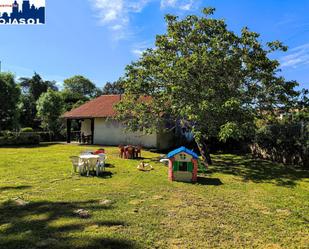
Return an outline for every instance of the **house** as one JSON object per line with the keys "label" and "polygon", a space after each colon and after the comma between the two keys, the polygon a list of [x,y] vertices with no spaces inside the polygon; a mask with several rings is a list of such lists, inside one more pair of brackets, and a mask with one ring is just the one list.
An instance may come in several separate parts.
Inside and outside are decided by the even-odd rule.
{"label": "house", "polygon": [[146,135],[141,132],[129,132],[125,130],[125,126],[120,122],[115,119],[116,115],[115,105],[121,101],[121,95],[103,95],[84,104],[77,108],[65,113],[62,117],[67,120],[67,142],[71,143],[71,122],[74,120],[78,121],[80,130],[78,131],[85,137],[89,137],[89,144],[96,144],[116,146],[121,144],[128,145],[126,144],[139,145],[148,148],[166,149],[171,147],[174,141],[174,137],[172,133],[160,132]]}
{"label": "house", "polygon": [[196,182],[197,180],[198,166],[198,155],[192,151],[184,147],[181,147],[168,153],[167,157],[169,160],[169,180],[173,181],[192,182]]}

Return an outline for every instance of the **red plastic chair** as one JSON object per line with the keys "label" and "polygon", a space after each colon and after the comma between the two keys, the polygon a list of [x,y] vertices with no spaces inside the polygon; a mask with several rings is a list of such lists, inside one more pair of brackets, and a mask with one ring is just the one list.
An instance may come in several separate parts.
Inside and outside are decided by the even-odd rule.
{"label": "red plastic chair", "polygon": [[95,155],[101,154],[105,154],[105,150],[101,148],[94,152]]}
{"label": "red plastic chair", "polygon": [[135,148],[135,152],[136,158],[141,158],[141,153],[142,147],[140,146],[136,146]]}
{"label": "red plastic chair", "polygon": [[134,147],[132,146],[128,146],[126,149],[126,158],[129,159],[133,159],[134,157]]}
{"label": "red plastic chair", "polygon": [[119,156],[120,158],[124,158],[125,156],[125,147],[122,145],[120,145],[118,146],[119,150]]}

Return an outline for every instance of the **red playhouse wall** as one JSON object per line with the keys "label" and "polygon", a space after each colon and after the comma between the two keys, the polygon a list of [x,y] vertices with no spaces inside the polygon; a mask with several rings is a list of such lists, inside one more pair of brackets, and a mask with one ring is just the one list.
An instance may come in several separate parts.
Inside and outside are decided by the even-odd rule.
{"label": "red playhouse wall", "polygon": [[175,159],[174,158],[170,158],[172,159],[169,159],[169,168],[168,175],[168,179],[172,181],[174,180],[173,169],[173,163]]}
{"label": "red playhouse wall", "polygon": [[197,182],[198,165],[198,161],[196,159],[192,159],[192,162],[194,166],[192,174],[192,182]]}

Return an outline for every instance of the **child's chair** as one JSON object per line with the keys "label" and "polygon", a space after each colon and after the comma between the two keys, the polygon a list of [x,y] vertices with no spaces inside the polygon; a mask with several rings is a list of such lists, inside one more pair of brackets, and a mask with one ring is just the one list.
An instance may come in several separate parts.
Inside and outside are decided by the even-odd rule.
{"label": "child's chair", "polygon": [[134,150],[133,146],[128,146],[126,152],[126,158],[129,159],[133,159],[134,155]]}
{"label": "child's chair", "polygon": [[118,146],[119,150],[119,157],[124,158],[125,156],[125,149],[123,145],[120,145]]}
{"label": "child's chair", "polygon": [[135,151],[136,158],[141,158],[141,153],[142,147],[140,146],[136,146]]}

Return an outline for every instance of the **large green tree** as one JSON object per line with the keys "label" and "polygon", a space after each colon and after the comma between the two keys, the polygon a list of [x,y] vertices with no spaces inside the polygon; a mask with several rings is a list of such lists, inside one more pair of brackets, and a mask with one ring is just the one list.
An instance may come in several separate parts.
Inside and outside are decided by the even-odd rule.
{"label": "large green tree", "polygon": [[62,126],[61,125],[60,117],[64,110],[64,104],[63,99],[61,93],[49,89],[46,93],[43,93],[37,102],[38,117],[41,119],[42,124],[42,128],[55,134],[58,134],[61,130]]}
{"label": "large green tree", "polygon": [[20,90],[17,84],[16,84],[14,75],[10,73],[0,73],[0,131],[3,130],[10,130],[16,128],[17,122],[18,113],[17,106],[19,100],[20,94]]}
{"label": "large green tree", "polygon": [[70,78],[64,80],[64,90],[68,91],[82,97],[86,97],[91,98],[101,95],[101,91],[95,85],[95,84],[88,79],[83,76],[79,75],[77,75]]}
{"label": "large green tree", "polygon": [[98,88],[97,88],[95,84],[88,79],[83,76],[79,75],[77,75],[70,78],[64,80],[64,89],[62,92],[63,98],[65,103],[65,107],[68,111],[79,106],[80,105],[93,98],[96,97],[100,96],[103,92]]}
{"label": "large green tree", "polygon": [[35,73],[34,74],[31,78],[23,77],[19,79],[19,84],[22,90],[22,93],[30,96],[36,101],[38,100],[42,93],[47,92],[48,89],[51,89],[55,91],[58,91],[58,89],[55,81],[47,81],[43,80],[41,76],[39,74]]}
{"label": "large green tree", "polygon": [[111,83],[112,82],[107,82],[103,88],[103,92],[102,93],[103,95],[120,94],[124,94],[123,81],[123,79],[121,78],[116,81]]}
{"label": "large green tree", "polygon": [[[270,53],[279,50],[284,50],[288,49],[278,41],[262,44],[259,39],[259,34],[250,31],[246,27],[238,34],[229,30],[225,22],[211,17],[214,12],[213,8],[204,8],[202,16],[191,15],[181,19],[172,15],[166,15],[167,33],[156,37],[156,47],[145,51],[139,60],[127,66],[124,84],[125,94],[122,103],[118,105],[119,117],[130,129],[151,132],[165,127],[163,116],[191,130],[204,160],[211,162],[207,148],[207,139],[211,137],[217,137],[224,141],[230,138],[240,139],[250,135],[253,131],[255,117],[265,111],[270,111],[279,106],[284,106],[292,101],[298,94],[294,89],[296,82],[286,82],[284,78],[278,76],[279,62],[269,57]],[[140,101],[143,96],[151,96],[147,101]]]}
{"label": "large green tree", "polygon": [[19,104],[20,116],[20,122],[21,126],[26,127],[38,128],[40,124],[36,117],[37,111],[36,106],[36,102],[40,97],[44,93],[49,89],[56,91],[58,90],[57,86],[55,81],[47,81],[43,80],[39,74],[35,73],[31,78],[23,77],[19,79],[19,85],[22,91],[21,99]]}

